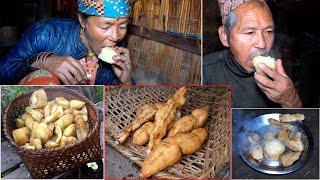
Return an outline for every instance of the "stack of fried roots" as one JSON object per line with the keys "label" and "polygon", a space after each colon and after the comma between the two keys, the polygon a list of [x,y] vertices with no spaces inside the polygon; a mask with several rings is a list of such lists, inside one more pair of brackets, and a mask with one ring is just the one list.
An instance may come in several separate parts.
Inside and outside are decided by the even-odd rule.
{"label": "stack of fried roots", "polygon": [[149,177],[158,172],[176,163],[181,159],[182,155],[192,154],[200,149],[202,144],[204,143],[208,135],[207,131],[203,128],[208,116],[208,107],[193,110],[191,114],[185,116],[180,119],[180,111],[182,107],[186,102],[186,87],[181,87],[174,95],[174,96],[165,103],[159,103],[147,104],[139,108],[136,116],[130,124],[122,131],[117,139],[117,144],[122,144],[127,139],[131,132],[134,132],[133,137],[133,143],[140,145],[144,145],[148,143],[147,152],[149,154],[145,159],[141,168],[141,177]]}
{"label": "stack of fried roots", "polygon": [[19,146],[30,149],[35,149],[50,148],[63,147],[69,144],[72,144],[79,140],[86,138],[89,132],[89,126],[88,122],[87,109],[85,105],[85,102],[77,100],[68,100],[63,97],[57,97],[52,101],[48,101],[46,92],[42,89],[33,92],[29,100],[29,106],[26,107],[23,115],[16,119],[16,125],[17,129],[13,130],[12,133],[14,140]]}

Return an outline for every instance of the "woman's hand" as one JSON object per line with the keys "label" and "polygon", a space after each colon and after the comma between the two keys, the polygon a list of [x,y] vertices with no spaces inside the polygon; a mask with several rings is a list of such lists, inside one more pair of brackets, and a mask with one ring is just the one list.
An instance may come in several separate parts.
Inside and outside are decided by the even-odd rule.
{"label": "woman's hand", "polygon": [[131,84],[131,62],[129,54],[129,50],[127,48],[119,47],[114,47],[114,49],[118,55],[116,55],[112,58],[115,60],[115,64],[113,65],[112,66],[116,76],[118,77],[121,82],[122,83],[127,84]]}
{"label": "woman's hand", "polygon": [[80,63],[72,57],[68,56],[61,56],[53,55],[49,57],[48,56],[47,60],[42,63],[42,68],[52,73],[58,77],[63,83],[64,84],[68,85],[83,84],[85,83],[86,75],[85,71]]}

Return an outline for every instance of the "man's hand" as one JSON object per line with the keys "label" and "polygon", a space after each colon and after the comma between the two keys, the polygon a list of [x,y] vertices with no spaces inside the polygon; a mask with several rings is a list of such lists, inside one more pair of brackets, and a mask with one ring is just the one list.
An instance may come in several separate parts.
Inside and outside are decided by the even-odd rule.
{"label": "man's hand", "polygon": [[61,56],[53,55],[47,58],[47,60],[43,62],[42,66],[45,70],[49,71],[57,76],[63,83],[67,85],[84,84],[86,78],[86,74],[85,71],[80,63],[72,57],[68,56]]}
{"label": "man's hand", "polygon": [[291,80],[285,72],[280,59],[276,59],[276,71],[262,63],[260,63],[258,68],[254,75],[255,80],[260,89],[263,91],[270,100],[281,105],[282,107],[287,108],[296,107],[294,108],[302,107],[302,103],[298,94]]}
{"label": "man's hand", "polygon": [[129,54],[129,50],[125,48],[121,47],[114,47],[114,50],[120,55],[116,55],[112,58],[115,60],[115,64],[113,65],[112,66],[116,76],[117,76],[122,83],[127,84],[131,84],[131,62]]}

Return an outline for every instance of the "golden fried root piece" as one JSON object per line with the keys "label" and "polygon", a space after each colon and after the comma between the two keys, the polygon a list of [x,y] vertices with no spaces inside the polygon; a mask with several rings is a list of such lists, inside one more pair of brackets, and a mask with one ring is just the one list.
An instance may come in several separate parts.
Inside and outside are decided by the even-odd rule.
{"label": "golden fried root piece", "polygon": [[179,109],[185,104],[186,100],[185,95],[186,95],[186,91],[187,91],[186,87],[182,87],[176,91],[174,95],[174,96],[170,99],[174,102],[178,108]]}
{"label": "golden fried root piece", "polygon": [[39,89],[39,90],[33,92],[30,98],[29,99],[29,103],[31,107],[31,108],[35,109],[40,108],[44,108],[47,104],[47,97],[46,93],[43,89]]}
{"label": "golden fried root piece", "polygon": [[281,122],[290,122],[299,121],[303,121],[305,118],[304,114],[283,114],[279,116],[280,123]]}
{"label": "golden fried root piece", "polygon": [[84,120],[82,116],[83,115],[77,115],[74,119],[74,121],[76,129],[76,135],[79,141],[80,140],[84,139],[88,136],[89,132],[89,124],[85,121]]}
{"label": "golden fried root piece", "polygon": [[287,152],[289,153],[282,154],[280,157],[283,167],[287,167],[292,165],[296,160],[298,160],[301,154],[301,152]]}
{"label": "golden fried root piece", "polygon": [[63,97],[57,97],[56,96],[55,101],[57,104],[58,105],[63,107],[63,109],[69,109],[70,107],[70,101],[69,101]]}
{"label": "golden fried root piece", "polygon": [[263,147],[259,144],[251,144],[250,147],[249,152],[254,159],[258,160],[258,161],[263,159],[264,155],[263,154]]}
{"label": "golden fried root piece", "polygon": [[16,121],[16,126],[17,128],[21,128],[25,126],[25,123],[23,119],[21,118],[17,118]]}
{"label": "golden fried root piece", "polygon": [[153,118],[157,110],[157,106],[154,104],[148,104],[139,108],[136,116],[125,129],[121,132],[117,141],[118,144],[121,144],[126,140],[130,133],[134,131],[140,127],[140,126],[149,121]]}
{"label": "golden fried root piece", "polygon": [[196,117],[197,121],[197,126],[198,128],[203,127],[208,117],[208,115],[209,107],[208,106],[198,109],[193,110],[191,114]]}
{"label": "golden fried root piece", "polygon": [[151,133],[154,127],[154,123],[152,122],[148,122],[146,123],[137,130],[135,132],[133,135],[133,143],[139,145],[143,145],[147,143],[148,143],[150,136]]}
{"label": "golden fried root piece", "polygon": [[63,147],[69,144],[72,144],[76,142],[77,140],[78,139],[72,136],[68,137],[62,136],[61,138],[61,142],[60,147]]}
{"label": "golden fried root piece", "polygon": [[38,122],[40,122],[42,120],[43,116],[43,114],[38,111],[37,111],[33,109],[29,106],[28,107],[27,106],[25,110],[33,119],[34,120]]}
{"label": "golden fried root piece", "polygon": [[292,130],[294,127],[293,125],[287,123],[283,123],[275,119],[271,118],[268,119],[268,120],[270,124],[278,127],[282,129]]}
{"label": "golden fried root piece", "polygon": [[176,143],[181,147],[183,155],[191,154],[197,151],[201,148],[201,146],[205,141],[206,140],[208,135],[207,131],[203,128],[199,128],[194,130],[190,133],[183,133],[177,134],[171,137],[165,139],[161,142],[172,143]]}
{"label": "golden fried root piece", "polygon": [[179,161],[182,155],[181,149],[178,144],[172,143],[165,143],[161,142],[150,154],[144,161],[141,167],[141,176],[144,177],[149,177],[158,172],[174,164]]}
{"label": "golden fried root piece", "polygon": [[158,110],[155,115],[155,127],[150,135],[150,139],[148,145],[147,153],[150,153],[156,143],[160,142],[163,137],[167,134],[168,128],[168,127],[173,120],[176,114],[177,107],[173,101],[171,100],[169,100],[166,105],[166,106],[161,109]]}
{"label": "golden fried root piece", "polygon": [[80,110],[85,106],[85,102],[78,100],[71,100],[70,103],[70,108],[78,110]]}
{"label": "golden fried root piece", "polygon": [[174,122],[167,135],[167,137],[171,137],[179,133],[183,133],[192,131],[192,130],[197,128],[198,127],[197,123],[197,119],[192,115],[187,115]]}

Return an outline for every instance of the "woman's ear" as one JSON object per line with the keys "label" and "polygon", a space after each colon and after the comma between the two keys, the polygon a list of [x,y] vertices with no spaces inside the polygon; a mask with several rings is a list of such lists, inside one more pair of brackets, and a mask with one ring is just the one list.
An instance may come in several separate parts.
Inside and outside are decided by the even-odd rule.
{"label": "woman's ear", "polygon": [[85,26],[85,22],[83,21],[85,21],[81,14],[79,12],[78,15],[78,19],[82,28],[83,27]]}
{"label": "woman's ear", "polygon": [[226,47],[229,47],[229,44],[227,35],[226,30],[224,26],[220,26],[218,29],[218,32],[221,43]]}

